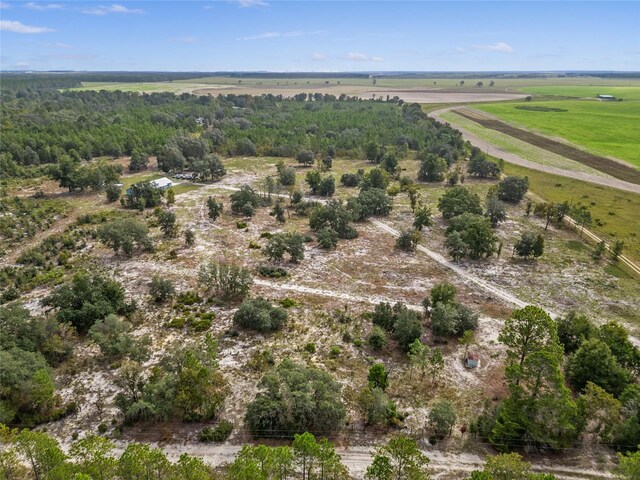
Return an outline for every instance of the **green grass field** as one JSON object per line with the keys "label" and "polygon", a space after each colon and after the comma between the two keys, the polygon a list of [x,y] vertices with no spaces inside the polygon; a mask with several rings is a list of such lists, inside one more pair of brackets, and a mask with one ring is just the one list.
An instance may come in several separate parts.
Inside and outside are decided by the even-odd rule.
{"label": "green grass field", "polygon": [[464,129],[506,151],[514,153],[527,160],[543,165],[547,165],[573,171],[585,172],[590,174],[612,178],[611,176],[581,163],[543,149],[521,140],[506,134],[492,129],[486,128],[475,122],[453,112],[446,112],[440,116],[453,125]]}
{"label": "green grass field", "polygon": [[580,85],[527,86],[520,89],[523,93],[528,93],[540,95],[559,96],[582,98],[593,98],[600,94],[608,94],[624,100],[636,100],[640,99],[640,86],[611,86],[607,84],[596,84],[592,86]]}
{"label": "green grass field", "polygon": [[625,255],[635,261],[640,261],[640,196],[632,193],[546,173],[506,163],[504,173],[508,175],[528,176],[530,180],[530,190],[547,201],[556,202],[568,201],[574,204],[581,203],[590,209],[594,223],[590,229],[609,242],[619,239],[625,240]]}
{"label": "green grass field", "polygon": [[[598,155],[609,156],[622,159],[640,168],[640,150],[637,145],[640,134],[640,101],[604,102],[593,100],[560,100],[556,101],[498,103],[478,105],[474,108],[490,113],[515,126],[533,130],[546,135],[563,138],[579,147],[584,148]],[[524,105],[566,109],[566,112],[542,112],[516,109],[515,107]]]}

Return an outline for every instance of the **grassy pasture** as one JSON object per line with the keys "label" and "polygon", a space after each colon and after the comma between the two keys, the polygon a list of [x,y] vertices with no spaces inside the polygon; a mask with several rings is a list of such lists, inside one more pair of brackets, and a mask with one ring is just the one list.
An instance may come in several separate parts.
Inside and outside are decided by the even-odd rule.
{"label": "grassy pasture", "polygon": [[540,95],[561,96],[583,98],[587,97],[591,98],[595,97],[599,94],[609,94],[624,100],[636,100],[640,99],[640,86],[612,86],[608,84],[598,84],[594,85],[537,85],[524,87],[519,90],[524,93],[528,93]]}
{"label": "grassy pasture", "polygon": [[[241,78],[226,76],[213,76],[167,82],[142,82],[136,83],[114,82],[83,82],[83,86],[72,90],[117,90],[139,92],[153,92],[166,91],[178,93],[214,88],[220,89],[222,93],[247,93],[257,95],[264,93],[283,94],[302,92],[323,92],[336,94],[345,93],[354,95],[373,89],[415,89],[456,91],[470,93],[500,94],[505,92],[534,93],[535,88],[588,88],[593,85],[606,86],[608,91],[617,88],[633,88],[640,89],[640,81],[631,79],[605,79],[593,77],[567,78],[496,78],[494,87],[488,87],[492,79],[488,77],[458,78],[398,78],[376,77],[375,86],[371,78]],[[474,87],[479,80],[485,85],[481,88]],[[561,94],[572,96],[571,91]],[[464,80],[464,86],[460,85],[460,80]],[[207,93],[216,93],[208,89]]]}
{"label": "grassy pasture", "polygon": [[[515,126],[533,130],[546,135],[563,138],[596,154],[618,158],[640,167],[640,151],[638,147],[638,138],[640,138],[640,101],[604,102],[592,100],[559,100],[561,101],[517,102],[478,105],[477,108],[493,115]],[[515,106],[533,106],[566,109],[566,112],[547,112],[516,109]]]}
{"label": "grassy pasture", "polygon": [[452,125],[461,127],[477,136],[490,142],[494,145],[507,151],[512,152],[527,160],[538,163],[542,165],[549,165],[567,170],[584,172],[595,175],[611,177],[605,173],[574,160],[568,159],[560,155],[533,145],[524,141],[499,131],[483,127],[477,123],[453,112],[448,112],[441,115],[443,119],[449,121]]}
{"label": "grassy pasture", "polygon": [[547,201],[558,202],[568,201],[572,203],[585,205],[590,209],[594,223],[590,229],[595,233],[610,242],[621,238],[625,243],[625,255],[635,261],[640,261],[640,196],[632,193],[542,172],[511,164],[505,163],[505,174],[509,175],[528,176],[530,180],[530,190]]}

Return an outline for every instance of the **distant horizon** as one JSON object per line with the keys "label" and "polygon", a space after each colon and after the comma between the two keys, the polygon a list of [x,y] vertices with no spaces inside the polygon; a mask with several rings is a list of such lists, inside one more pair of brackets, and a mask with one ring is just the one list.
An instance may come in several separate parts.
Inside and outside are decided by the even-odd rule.
{"label": "distant horizon", "polygon": [[162,1],[41,0],[29,1],[1,0],[0,5],[0,70],[6,71],[267,72],[476,72],[635,71],[640,70],[640,2],[634,1],[368,1],[284,1],[274,0]]}
{"label": "distant horizon", "polygon": [[524,74],[599,74],[603,73],[640,74],[640,70],[568,70],[564,69],[554,70],[441,70],[366,70],[324,71],[308,71],[302,70],[298,71],[266,70],[230,70],[210,71],[188,70],[55,70],[4,70],[0,68],[0,73],[142,73],[190,74],[192,73],[213,75],[252,74],[287,75],[298,74],[309,75],[313,74],[324,75],[339,74],[343,75],[356,74],[381,75],[394,75],[411,74],[415,75],[426,74],[432,75],[439,74]]}

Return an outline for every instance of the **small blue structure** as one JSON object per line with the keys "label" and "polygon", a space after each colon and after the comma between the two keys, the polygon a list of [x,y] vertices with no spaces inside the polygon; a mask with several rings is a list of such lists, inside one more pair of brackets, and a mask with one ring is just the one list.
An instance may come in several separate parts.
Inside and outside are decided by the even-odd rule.
{"label": "small blue structure", "polygon": [[478,368],[479,366],[479,357],[477,354],[473,353],[468,353],[465,358],[464,362],[466,367],[469,368]]}

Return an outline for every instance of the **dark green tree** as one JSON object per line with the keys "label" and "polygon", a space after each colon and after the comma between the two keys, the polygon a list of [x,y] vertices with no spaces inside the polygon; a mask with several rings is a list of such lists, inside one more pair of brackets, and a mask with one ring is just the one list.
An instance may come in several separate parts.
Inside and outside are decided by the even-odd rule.
{"label": "dark green tree", "polygon": [[497,195],[500,200],[517,203],[523,199],[529,187],[529,181],[528,177],[507,176],[497,184]]}
{"label": "dark green tree", "polygon": [[273,306],[270,302],[263,298],[259,297],[258,298],[244,301],[234,315],[233,319],[235,324],[242,328],[253,330],[260,332],[271,332],[279,329],[287,318],[287,312],[282,308]]}
{"label": "dark green tree", "polygon": [[222,214],[223,210],[223,204],[217,202],[213,197],[209,196],[207,200],[208,217],[213,221],[215,221]]}
{"label": "dark green tree", "polygon": [[136,172],[147,169],[149,160],[149,155],[143,152],[137,150],[132,153],[128,167],[129,172]]}
{"label": "dark green tree", "polygon": [[249,403],[245,419],[253,435],[258,438],[271,437],[279,438],[283,436],[307,431],[322,432],[328,434],[337,430],[341,427],[345,414],[345,409],[340,398],[341,387],[329,374],[324,371],[299,365],[289,360],[285,360],[265,375],[259,383],[260,391],[253,402]]}
{"label": "dark green tree", "polygon": [[57,288],[43,300],[43,305],[57,309],[57,318],[62,322],[71,324],[81,333],[86,333],[95,322],[113,313],[125,313],[125,302],[124,289],[119,282],[98,275],[90,276],[84,272],[76,272],[70,285],[66,284]]}
{"label": "dark green tree", "polygon": [[544,252],[544,238],[541,234],[537,234],[530,232],[524,232],[519,240],[514,245],[514,251],[516,255],[527,259],[532,257],[537,258],[541,256]]}
{"label": "dark green tree", "polygon": [[480,199],[477,194],[469,192],[465,187],[453,187],[445,192],[445,193],[438,201],[438,208],[445,219],[450,219],[456,216],[466,213],[481,215],[483,213]]}
{"label": "dark green tree", "polygon": [[421,181],[432,182],[440,182],[444,180],[448,167],[447,161],[443,158],[439,157],[432,153],[426,153],[421,160],[417,178]]}
{"label": "dark green tree", "polygon": [[499,223],[503,222],[507,218],[506,211],[506,207],[504,203],[495,196],[493,195],[487,198],[485,215],[491,222],[492,227],[497,227]]}
{"label": "dark green tree", "polygon": [[371,389],[375,389],[377,388],[383,391],[385,391],[389,384],[388,374],[383,364],[381,363],[375,363],[369,370],[367,380]]}

